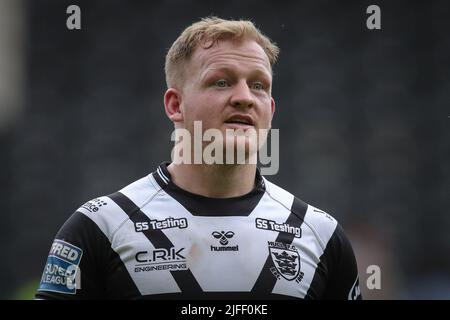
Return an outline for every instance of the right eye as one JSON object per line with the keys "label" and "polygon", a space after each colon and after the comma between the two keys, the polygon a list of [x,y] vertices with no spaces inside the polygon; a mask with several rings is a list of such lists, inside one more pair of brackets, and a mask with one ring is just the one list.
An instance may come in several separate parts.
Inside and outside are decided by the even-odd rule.
{"label": "right eye", "polygon": [[223,88],[228,87],[228,82],[226,80],[222,79],[219,80],[215,82],[215,86],[220,87],[218,88]]}

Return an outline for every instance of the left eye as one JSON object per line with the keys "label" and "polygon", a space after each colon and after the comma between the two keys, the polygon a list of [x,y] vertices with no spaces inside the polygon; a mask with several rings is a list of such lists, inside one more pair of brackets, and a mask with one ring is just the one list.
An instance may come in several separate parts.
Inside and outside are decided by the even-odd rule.
{"label": "left eye", "polygon": [[258,90],[262,90],[264,89],[264,85],[260,82],[257,82],[253,84],[252,87],[254,89]]}

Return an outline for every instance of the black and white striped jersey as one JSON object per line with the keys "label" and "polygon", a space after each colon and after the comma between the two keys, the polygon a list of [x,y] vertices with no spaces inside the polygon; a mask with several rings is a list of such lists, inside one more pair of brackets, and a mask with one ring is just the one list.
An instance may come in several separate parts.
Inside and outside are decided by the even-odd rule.
{"label": "black and white striped jersey", "polygon": [[84,204],[69,218],[59,231],[50,250],[36,298],[41,299],[84,299],[97,298],[128,299],[147,298],[178,299],[360,299],[356,260],[351,246],[341,227],[332,216],[300,200],[257,173],[254,191],[243,196],[224,199],[213,199],[190,193],[176,186],[171,180],[167,167],[168,163],[163,163],[151,174],[108,196],[99,197]]}

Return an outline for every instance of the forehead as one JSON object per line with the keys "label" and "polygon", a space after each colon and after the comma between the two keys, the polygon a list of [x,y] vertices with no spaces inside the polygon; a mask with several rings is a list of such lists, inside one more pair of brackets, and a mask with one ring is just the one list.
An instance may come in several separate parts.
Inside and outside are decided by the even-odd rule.
{"label": "forehead", "polygon": [[271,69],[269,60],[266,54],[260,45],[256,41],[252,40],[235,41],[229,40],[221,40],[208,49],[206,49],[200,46],[195,49],[190,62],[191,69],[190,71],[202,73],[209,70],[224,67],[239,67],[262,70],[271,74]]}

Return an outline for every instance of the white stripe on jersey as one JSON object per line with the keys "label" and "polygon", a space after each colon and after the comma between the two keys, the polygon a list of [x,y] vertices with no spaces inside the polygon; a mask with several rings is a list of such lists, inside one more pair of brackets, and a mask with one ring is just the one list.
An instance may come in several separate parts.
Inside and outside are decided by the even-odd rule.
{"label": "white stripe on jersey", "polygon": [[163,181],[167,184],[168,184],[169,180],[164,174],[162,171],[160,167],[158,167],[157,170],[157,172]]}
{"label": "white stripe on jersey", "polygon": [[158,193],[161,189],[154,179],[151,174],[147,176],[138,180],[127,186],[123,188],[119,191],[132,201],[137,206],[140,208],[144,206],[148,202],[152,200],[152,198],[158,195]]}
{"label": "white stripe on jersey", "polygon": [[290,212],[291,207],[294,200],[294,196],[290,193],[276,185],[267,180],[265,177],[262,177],[264,181],[266,188],[266,193],[270,195],[272,199],[278,202],[286,209]]}

